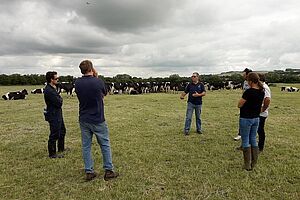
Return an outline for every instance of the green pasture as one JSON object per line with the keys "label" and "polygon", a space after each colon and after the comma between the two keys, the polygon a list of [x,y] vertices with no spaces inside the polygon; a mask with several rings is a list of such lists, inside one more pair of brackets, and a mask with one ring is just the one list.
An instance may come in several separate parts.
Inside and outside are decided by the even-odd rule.
{"label": "green pasture", "polygon": [[[67,130],[66,145],[70,150],[63,159],[48,159],[47,154],[47,144],[49,128],[43,117],[44,100],[41,94],[29,94],[26,100],[10,101],[0,100],[0,199],[49,199],[53,200],[60,199],[64,200],[71,199],[129,199],[281,199],[300,199],[300,92],[296,93],[280,92],[281,83],[276,86],[271,88],[272,96],[270,115],[266,122],[266,144],[264,153],[260,155],[258,164],[255,170],[249,172],[242,169],[242,153],[234,149],[241,144],[232,139],[237,133],[239,111],[237,107],[237,102],[241,96],[241,90],[229,91],[208,91],[203,100],[202,119],[204,134],[198,135],[195,129],[195,121],[192,122],[193,128],[190,136],[183,136],[183,129],[186,107],[186,101],[179,100],[179,94],[148,94],[132,96],[128,95],[112,95],[105,97],[105,113],[110,132],[111,144],[115,169],[121,174],[117,179],[107,182],[103,180],[102,160],[100,149],[94,137],[93,148],[93,154],[95,161],[95,169],[101,175],[96,180],[89,182],[84,181],[83,163],[81,153],[81,140],[78,122],[78,102],[76,96],[70,98],[63,94],[64,102],[63,108],[64,118]],[[0,95],[10,91],[38,88],[34,86],[0,86]],[[293,85],[300,88],[300,84]]]}

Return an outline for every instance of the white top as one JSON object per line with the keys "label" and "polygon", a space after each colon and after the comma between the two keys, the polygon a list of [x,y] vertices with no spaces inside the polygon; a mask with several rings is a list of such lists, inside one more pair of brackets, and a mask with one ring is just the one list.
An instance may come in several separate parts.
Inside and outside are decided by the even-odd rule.
{"label": "white top", "polygon": [[243,90],[245,91],[251,87],[249,85],[246,79],[243,84]]}
{"label": "white top", "polygon": [[[269,87],[264,81],[263,85],[265,94],[264,98],[268,98],[267,97],[271,98],[271,92]],[[269,106],[265,111],[260,113],[260,116],[264,117],[268,117],[268,114]]]}

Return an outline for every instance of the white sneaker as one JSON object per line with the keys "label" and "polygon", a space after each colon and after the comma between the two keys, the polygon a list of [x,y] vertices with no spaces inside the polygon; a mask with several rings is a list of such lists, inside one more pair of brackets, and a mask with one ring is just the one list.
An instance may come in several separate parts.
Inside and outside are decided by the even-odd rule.
{"label": "white sneaker", "polygon": [[234,140],[237,141],[241,139],[241,136],[239,135],[235,137]]}

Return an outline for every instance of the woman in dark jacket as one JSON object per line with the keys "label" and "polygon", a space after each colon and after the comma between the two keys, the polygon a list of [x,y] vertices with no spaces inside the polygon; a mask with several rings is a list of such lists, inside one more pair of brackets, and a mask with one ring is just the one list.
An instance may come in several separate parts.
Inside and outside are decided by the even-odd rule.
{"label": "woman in dark jacket", "polygon": [[252,170],[257,162],[258,156],[258,146],[256,140],[256,136],[258,128],[259,122],[259,115],[261,111],[261,108],[264,97],[264,92],[263,85],[260,81],[257,73],[252,72],[248,74],[247,80],[250,88],[243,93],[242,98],[238,101],[238,106],[240,109],[240,118],[239,123],[242,140],[243,153],[244,159],[244,168],[247,170]]}

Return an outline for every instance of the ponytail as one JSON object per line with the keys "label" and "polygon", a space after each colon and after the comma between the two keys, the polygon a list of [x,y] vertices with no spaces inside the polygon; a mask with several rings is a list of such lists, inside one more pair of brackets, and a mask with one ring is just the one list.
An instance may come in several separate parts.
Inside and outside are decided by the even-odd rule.
{"label": "ponytail", "polygon": [[258,84],[259,90],[264,90],[263,84],[259,79]]}
{"label": "ponytail", "polygon": [[258,74],[254,72],[250,72],[247,77],[247,80],[252,82],[258,85],[259,89],[259,90],[263,90],[264,89],[263,84],[259,79],[259,75]]}

